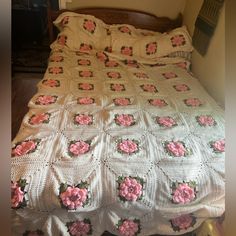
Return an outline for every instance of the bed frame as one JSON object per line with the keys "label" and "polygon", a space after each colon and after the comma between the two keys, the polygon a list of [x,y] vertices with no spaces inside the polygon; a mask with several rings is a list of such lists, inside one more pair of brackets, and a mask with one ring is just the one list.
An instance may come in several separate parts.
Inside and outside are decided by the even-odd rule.
{"label": "bed frame", "polygon": [[176,19],[171,19],[167,17],[158,17],[152,14],[142,11],[132,10],[128,9],[112,8],[100,8],[96,7],[90,8],[80,8],[73,10],[61,9],[63,10],[52,10],[49,0],[48,1],[48,7],[47,11],[48,19],[48,24],[49,36],[50,42],[53,42],[56,38],[57,33],[54,27],[53,22],[60,14],[67,11],[74,12],[82,14],[87,14],[92,15],[102,20],[107,24],[129,24],[134,26],[137,28],[151,30],[161,32],[166,32],[173,29],[182,26],[182,15],[180,12]]}

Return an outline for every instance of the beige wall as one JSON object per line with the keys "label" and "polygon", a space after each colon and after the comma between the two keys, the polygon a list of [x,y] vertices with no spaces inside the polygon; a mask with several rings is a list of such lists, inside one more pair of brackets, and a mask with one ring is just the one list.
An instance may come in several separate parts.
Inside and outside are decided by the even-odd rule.
{"label": "beige wall", "polygon": [[[214,35],[211,40],[210,46],[209,46],[207,54],[203,57],[196,51],[193,52],[192,63],[192,70],[196,77],[200,80],[201,84],[205,87],[209,94],[223,107],[225,102],[225,53],[225,7],[223,7],[218,22]],[[199,11],[204,0],[187,0],[184,12],[184,24],[186,24],[192,36],[194,29],[194,24]]]}
{"label": "beige wall", "polygon": [[121,8],[125,8],[145,11],[154,14],[158,16],[167,16],[171,18],[175,18],[178,14],[180,12],[184,13],[183,12],[185,6],[186,0],[74,0],[70,3],[67,3],[67,7],[68,9],[72,9],[78,7],[108,7]]}

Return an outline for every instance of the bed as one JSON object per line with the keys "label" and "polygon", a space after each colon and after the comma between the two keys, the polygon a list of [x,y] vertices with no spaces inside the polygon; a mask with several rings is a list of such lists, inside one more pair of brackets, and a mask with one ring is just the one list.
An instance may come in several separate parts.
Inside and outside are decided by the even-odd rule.
{"label": "bed", "polygon": [[[116,235],[132,236],[137,235],[180,235],[197,229],[206,219],[213,219],[224,214],[224,152],[225,148],[224,129],[224,112],[208,94],[190,71],[190,62],[192,49],[191,38],[182,22],[181,14],[174,20],[164,17],[159,17],[143,12],[122,9],[96,8],[77,9],[76,11],[52,11],[49,7],[48,12],[50,38],[52,42],[47,71],[38,85],[38,91],[28,103],[29,111],[23,119],[21,127],[12,144],[11,199],[12,207],[12,235],[37,235],[68,236],[101,235],[106,231]],[[52,20],[60,32],[55,39]]]}

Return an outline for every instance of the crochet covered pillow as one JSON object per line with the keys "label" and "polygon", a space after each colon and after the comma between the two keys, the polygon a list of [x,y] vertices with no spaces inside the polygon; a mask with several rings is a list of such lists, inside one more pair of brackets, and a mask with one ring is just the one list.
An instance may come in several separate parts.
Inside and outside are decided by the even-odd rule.
{"label": "crochet covered pillow", "polygon": [[113,52],[119,53],[125,56],[133,56],[150,59],[153,59],[170,55],[177,52],[185,52],[190,53],[193,49],[192,44],[192,40],[185,26],[177,28],[169,32],[161,34],[160,33],[152,35],[140,36],[134,35],[130,38],[131,34],[127,33],[125,37],[118,37],[117,33],[115,32],[111,35],[112,39],[112,48]]}
{"label": "crochet covered pillow", "polygon": [[70,50],[74,50],[84,52],[89,52],[94,49],[100,50],[104,48],[104,40],[107,39],[109,40],[109,36],[107,34],[107,25],[102,21],[91,15],[79,14],[71,12],[64,12],[54,21],[54,25],[58,28],[60,32],[55,42],[51,46],[52,49],[56,47],[66,47],[70,49]]}

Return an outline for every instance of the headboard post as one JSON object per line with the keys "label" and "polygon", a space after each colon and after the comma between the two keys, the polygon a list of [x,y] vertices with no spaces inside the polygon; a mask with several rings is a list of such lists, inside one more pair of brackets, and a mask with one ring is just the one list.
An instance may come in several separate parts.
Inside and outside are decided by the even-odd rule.
{"label": "headboard post", "polygon": [[54,40],[54,33],[53,26],[52,11],[51,4],[50,0],[47,0],[47,15],[48,27],[48,31],[50,43],[52,43]]}

